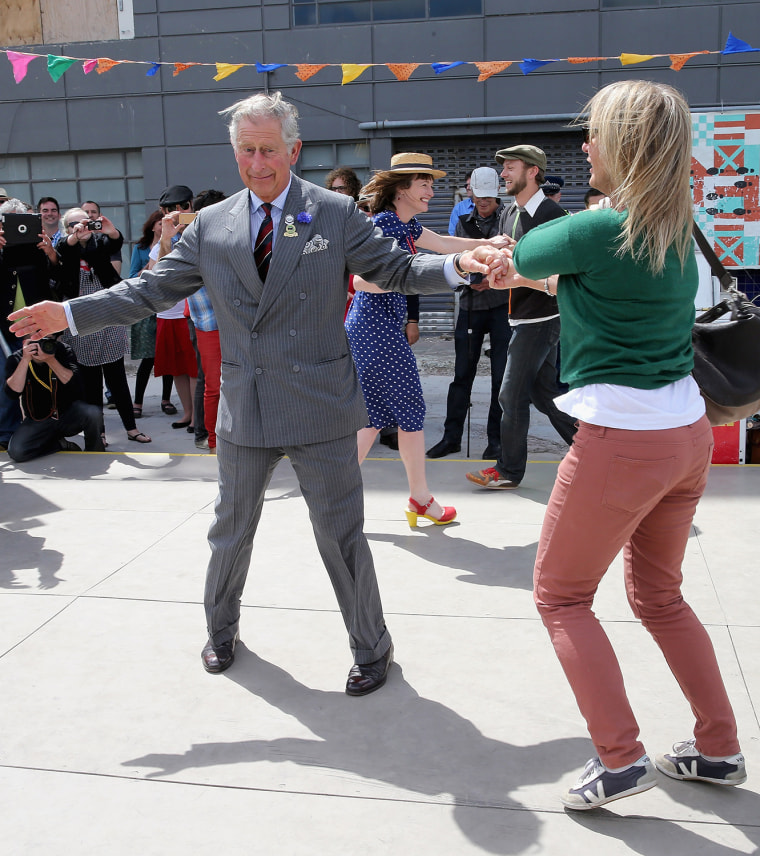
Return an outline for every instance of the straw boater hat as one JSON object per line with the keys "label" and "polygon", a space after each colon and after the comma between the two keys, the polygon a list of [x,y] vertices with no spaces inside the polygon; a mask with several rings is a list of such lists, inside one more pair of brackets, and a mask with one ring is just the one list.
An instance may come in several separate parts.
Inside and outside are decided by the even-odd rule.
{"label": "straw boater hat", "polygon": [[394,174],[429,174],[436,178],[441,178],[445,176],[447,172],[433,168],[432,156],[420,153],[400,153],[392,156],[391,161],[391,167],[387,170],[378,170],[376,174],[382,176]]}

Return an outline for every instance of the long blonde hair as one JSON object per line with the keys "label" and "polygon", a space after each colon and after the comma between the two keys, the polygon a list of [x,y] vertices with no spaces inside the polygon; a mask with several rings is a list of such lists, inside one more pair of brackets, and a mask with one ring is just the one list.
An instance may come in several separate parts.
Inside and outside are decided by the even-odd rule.
{"label": "long blonde hair", "polygon": [[668,85],[649,81],[625,80],[603,87],[586,105],[590,135],[594,138],[612,187],[611,197],[614,208],[628,211],[617,255],[631,254],[636,261],[645,262],[653,273],[660,274],[664,268],[667,251],[673,245],[683,267],[690,247],[693,206],[690,185],[691,143],[692,137],[690,112],[685,97]]}

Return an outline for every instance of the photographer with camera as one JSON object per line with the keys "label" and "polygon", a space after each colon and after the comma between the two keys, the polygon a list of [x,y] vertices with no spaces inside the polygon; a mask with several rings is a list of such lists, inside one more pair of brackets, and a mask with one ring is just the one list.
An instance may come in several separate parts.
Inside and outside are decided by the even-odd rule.
{"label": "photographer with camera", "polygon": [[[62,300],[89,295],[118,283],[121,279],[111,264],[111,256],[120,250],[123,244],[123,236],[105,215],[93,221],[82,208],[72,208],[65,212],[63,220],[66,236],[56,247],[60,256],[62,269],[59,295]],[[93,334],[73,337],[68,331],[63,338],[74,351],[81,370],[86,401],[101,410],[101,431],[106,444],[102,418],[103,378],[110,390],[129,440],[140,443],[151,443],[151,438],[137,429],[131,395],[127,382],[124,361],[129,346],[127,326],[109,326]]]}
{"label": "photographer with camera", "polygon": [[81,451],[78,445],[65,439],[84,431],[86,451],[104,451],[100,433],[101,413],[99,409],[82,401],[84,392],[74,353],[70,347],[54,338],[43,338],[38,343],[25,338],[21,350],[12,354],[6,361],[4,398],[20,400],[24,418],[10,439],[8,454],[15,462],[23,462],[58,451]]}
{"label": "photographer with camera", "polygon": [[[34,304],[40,299],[57,300],[51,287],[57,280],[60,273],[59,258],[48,235],[44,231],[40,215],[28,213],[29,207],[19,199],[12,198],[0,205],[0,310],[0,377],[4,377],[5,361],[9,355],[20,347],[20,342],[9,330],[8,314],[15,309]],[[21,412],[17,401],[0,393],[0,451],[6,451],[12,435],[22,420]]]}

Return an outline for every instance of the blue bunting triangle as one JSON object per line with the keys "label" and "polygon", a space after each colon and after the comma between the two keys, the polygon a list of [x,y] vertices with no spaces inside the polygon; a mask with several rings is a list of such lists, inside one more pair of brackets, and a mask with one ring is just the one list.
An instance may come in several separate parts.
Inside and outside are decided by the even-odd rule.
{"label": "blue bunting triangle", "polygon": [[256,62],[255,66],[259,73],[271,72],[282,67],[284,67],[288,64],[280,63],[265,64]]}
{"label": "blue bunting triangle", "polygon": [[158,62],[154,62],[146,73],[146,76],[155,76],[158,72],[162,64]]}
{"label": "blue bunting triangle", "polygon": [[730,32],[729,33],[725,47],[721,54],[728,54],[746,52],[755,52],[760,51],[758,48],[753,48],[746,42],[736,37]]}
{"label": "blue bunting triangle", "polygon": [[524,75],[527,75],[539,68],[545,65],[560,61],[556,59],[544,60],[526,58],[519,64]]}
{"label": "blue bunting triangle", "polygon": [[436,75],[438,75],[452,68],[466,64],[464,61],[457,61],[450,63],[433,63],[432,68]]}

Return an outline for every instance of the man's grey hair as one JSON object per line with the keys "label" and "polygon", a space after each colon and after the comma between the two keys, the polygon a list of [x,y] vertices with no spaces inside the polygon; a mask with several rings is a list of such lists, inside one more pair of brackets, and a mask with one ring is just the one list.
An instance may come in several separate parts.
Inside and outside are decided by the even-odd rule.
{"label": "man's grey hair", "polygon": [[218,113],[229,120],[228,125],[231,143],[236,147],[238,129],[241,121],[249,121],[254,123],[273,119],[280,122],[283,140],[290,152],[300,137],[298,125],[298,112],[295,106],[284,100],[280,92],[276,91],[272,93],[258,93],[240,101]]}
{"label": "man's grey hair", "polygon": [[11,198],[0,205],[0,214],[7,214],[14,213],[23,214],[27,213],[31,210],[31,206],[17,198]]}

